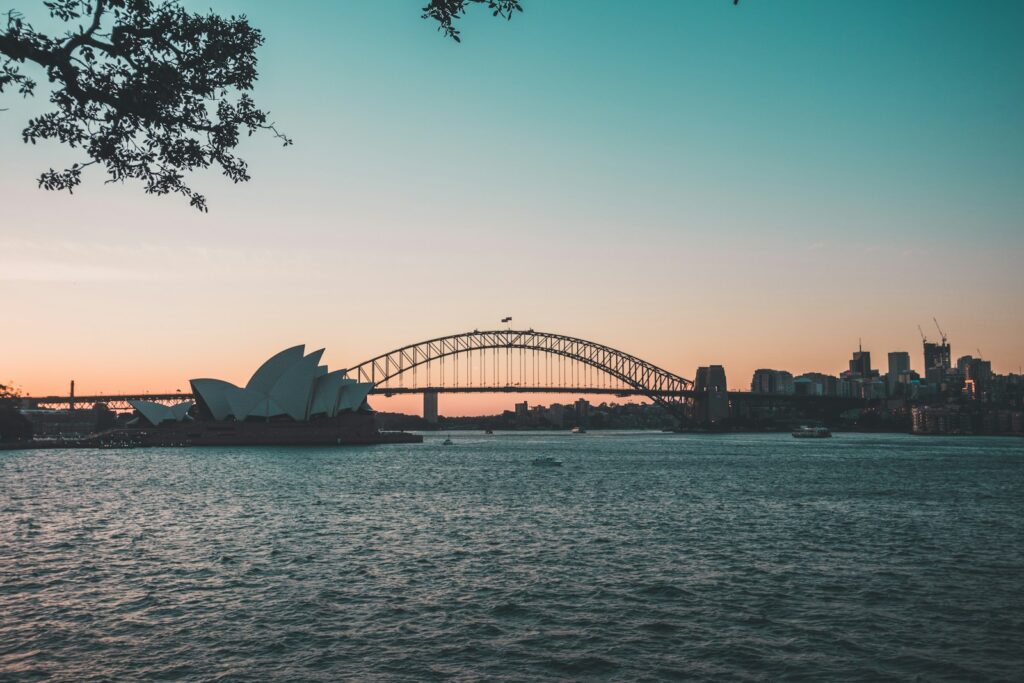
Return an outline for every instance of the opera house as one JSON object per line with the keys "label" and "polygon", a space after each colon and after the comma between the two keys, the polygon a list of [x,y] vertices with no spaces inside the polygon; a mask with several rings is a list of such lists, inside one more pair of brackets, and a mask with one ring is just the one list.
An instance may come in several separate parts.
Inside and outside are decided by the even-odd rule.
{"label": "opera house", "polygon": [[237,421],[287,418],[299,422],[306,422],[316,417],[334,417],[342,412],[370,411],[365,398],[373,387],[372,383],[359,383],[347,377],[345,370],[329,371],[328,367],[319,364],[324,349],[305,355],[303,344],[282,351],[268,359],[252,376],[243,389],[223,380],[213,379],[190,379],[200,417],[221,420],[233,419]]}
{"label": "opera house", "polygon": [[401,433],[381,433],[377,429],[366,398],[374,384],[358,382],[348,377],[345,370],[330,371],[328,367],[320,364],[323,348],[306,355],[304,344],[277,353],[261,365],[243,387],[218,379],[203,378],[189,380],[195,401],[169,406],[153,402],[137,400],[130,402],[150,429],[135,433],[154,445],[219,445],[368,443],[421,441],[422,437]]}

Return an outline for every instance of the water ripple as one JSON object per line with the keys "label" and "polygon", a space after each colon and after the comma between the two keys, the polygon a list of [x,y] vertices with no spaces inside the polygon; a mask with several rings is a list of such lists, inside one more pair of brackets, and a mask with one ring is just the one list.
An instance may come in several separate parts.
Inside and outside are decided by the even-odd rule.
{"label": "water ripple", "polygon": [[[1017,680],[1024,665],[1024,444],[1012,439],[930,439],[844,434],[827,443],[801,443],[778,435],[732,436],[520,434],[489,437],[457,435],[451,448],[429,435],[424,445],[333,449],[255,448],[0,452],[0,679],[17,681],[200,680],[852,680]],[[529,466],[541,454],[565,461],[558,471]]]}

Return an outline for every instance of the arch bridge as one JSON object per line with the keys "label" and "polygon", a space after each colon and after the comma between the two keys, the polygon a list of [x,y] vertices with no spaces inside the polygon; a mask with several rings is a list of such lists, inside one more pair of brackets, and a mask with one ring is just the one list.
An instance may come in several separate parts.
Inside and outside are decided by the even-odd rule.
{"label": "arch bridge", "polygon": [[505,329],[467,332],[431,339],[402,347],[350,367],[347,374],[357,381],[374,383],[374,393],[389,395],[402,393],[461,392],[583,393],[645,396],[680,418],[694,395],[691,381],[632,355],[602,344],[565,335],[529,330]]}

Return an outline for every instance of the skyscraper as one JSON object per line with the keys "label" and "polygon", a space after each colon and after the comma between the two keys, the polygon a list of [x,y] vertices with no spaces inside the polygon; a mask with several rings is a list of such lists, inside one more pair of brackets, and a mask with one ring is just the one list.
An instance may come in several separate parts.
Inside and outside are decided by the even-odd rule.
{"label": "skyscraper", "polygon": [[966,364],[965,371],[965,390],[969,397],[976,399],[981,399],[986,397],[990,391],[992,378],[991,362],[978,358],[973,358]]}
{"label": "skyscraper", "polygon": [[870,352],[863,351],[862,347],[859,343],[858,351],[854,352],[849,363],[849,376],[854,378],[861,377],[871,377],[876,376],[879,374],[871,368],[871,359]]}
{"label": "skyscraper", "polygon": [[924,368],[926,372],[933,369],[940,368],[947,371],[951,366],[951,357],[950,346],[948,342],[938,343],[924,341],[923,345],[924,361]]}
{"label": "skyscraper", "polygon": [[910,353],[902,351],[888,352],[888,371],[886,376],[888,393],[891,396],[895,394],[896,387],[899,381],[899,374],[910,370]]}

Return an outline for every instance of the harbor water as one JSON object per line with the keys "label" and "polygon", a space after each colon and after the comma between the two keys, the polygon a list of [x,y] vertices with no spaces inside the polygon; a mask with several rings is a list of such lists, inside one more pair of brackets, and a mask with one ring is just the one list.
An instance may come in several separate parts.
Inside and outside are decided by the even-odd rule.
{"label": "harbor water", "polygon": [[[0,679],[5,681],[208,680],[653,680],[1010,681],[1024,673],[1024,439],[841,434],[831,439],[795,439],[788,435],[693,435],[593,432],[482,434],[428,434],[424,444],[362,447],[0,451]],[[531,465],[546,455],[562,462],[561,467]]]}

